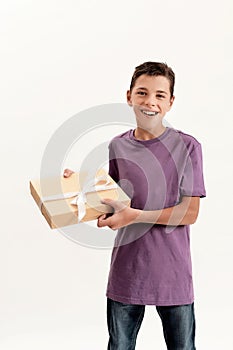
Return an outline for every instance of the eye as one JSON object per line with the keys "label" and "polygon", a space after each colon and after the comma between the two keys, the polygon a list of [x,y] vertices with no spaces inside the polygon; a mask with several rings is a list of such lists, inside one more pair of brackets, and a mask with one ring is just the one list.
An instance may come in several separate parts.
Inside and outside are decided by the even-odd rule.
{"label": "eye", "polygon": [[156,96],[158,97],[156,98],[163,99],[165,98],[165,96],[161,94],[157,94]]}
{"label": "eye", "polygon": [[146,93],[142,91],[139,91],[136,93],[142,96],[145,96]]}

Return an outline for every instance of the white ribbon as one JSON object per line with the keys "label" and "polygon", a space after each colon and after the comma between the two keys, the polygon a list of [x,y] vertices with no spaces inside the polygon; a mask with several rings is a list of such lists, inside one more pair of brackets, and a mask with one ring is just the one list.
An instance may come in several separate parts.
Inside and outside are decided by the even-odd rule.
{"label": "white ribbon", "polygon": [[[106,176],[100,176],[94,179],[94,182],[92,178],[85,186],[84,186],[82,191],[78,193],[77,197],[70,203],[78,206],[78,222],[80,222],[86,214],[86,208],[85,204],[87,203],[86,194],[89,193],[98,191],[114,189],[118,187],[117,183],[112,184],[110,183],[111,181],[109,177],[105,175]],[[106,183],[102,185],[95,185],[100,181],[106,181]]]}
{"label": "white ribbon", "polygon": [[[111,183],[111,178],[107,175],[103,175],[105,176],[100,176],[95,178],[94,180],[92,179],[88,181],[80,192],[69,192],[61,194],[57,194],[44,197],[42,197],[39,204],[40,210],[41,210],[43,203],[46,202],[57,200],[66,199],[74,197],[77,197],[69,204],[76,205],[77,205],[78,209],[78,222],[80,222],[86,214],[86,205],[87,201],[86,194],[88,193],[106,190],[114,189],[118,187],[119,186],[115,183]],[[96,184],[101,181],[106,181],[106,183],[102,185],[96,185]]]}

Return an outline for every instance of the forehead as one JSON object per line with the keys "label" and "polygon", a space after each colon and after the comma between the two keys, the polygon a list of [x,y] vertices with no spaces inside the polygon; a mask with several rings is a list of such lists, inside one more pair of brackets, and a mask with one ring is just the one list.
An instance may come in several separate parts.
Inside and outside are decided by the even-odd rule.
{"label": "forehead", "polygon": [[170,91],[170,83],[168,79],[166,77],[162,76],[151,76],[143,74],[144,75],[139,76],[135,82],[135,84],[134,88],[136,88],[143,87],[148,89],[149,90],[162,90],[167,92],[168,94]]}

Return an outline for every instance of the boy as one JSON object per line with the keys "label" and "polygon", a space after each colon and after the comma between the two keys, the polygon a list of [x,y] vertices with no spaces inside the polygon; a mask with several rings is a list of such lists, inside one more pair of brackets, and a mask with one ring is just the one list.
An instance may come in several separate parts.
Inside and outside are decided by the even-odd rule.
{"label": "boy", "polygon": [[192,136],[163,125],[162,120],[173,104],[175,76],[172,70],[166,64],[155,62],[146,62],[136,67],[132,78],[130,88],[127,92],[127,102],[133,109],[136,117],[137,127],[115,137],[109,144],[109,174],[123,189],[131,198],[131,208],[125,207],[118,202],[106,198],[103,202],[115,208],[113,216],[101,215],[98,220],[98,227],[108,226],[113,229],[118,229],[115,245],[113,249],[107,291],[107,313],[109,336],[108,350],[135,350],[137,335],[144,316],[145,305],[155,305],[162,322],[165,341],[168,350],[195,350],[195,319],[189,232],[189,225],[196,221],[198,214],[200,197],[206,197],[202,171],[202,155],[200,143]]}

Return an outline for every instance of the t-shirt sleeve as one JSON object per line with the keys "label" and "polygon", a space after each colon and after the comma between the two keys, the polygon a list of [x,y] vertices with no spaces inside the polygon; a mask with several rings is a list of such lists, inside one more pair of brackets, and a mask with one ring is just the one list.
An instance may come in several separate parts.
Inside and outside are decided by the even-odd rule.
{"label": "t-shirt sleeve", "polygon": [[202,153],[201,144],[198,144],[190,153],[187,159],[183,174],[181,181],[180,192],[181,196],[193,196],[206,197],[206,193],[203,174],[203,160]]}
{"label": "t-shirt sleeve", "polygon": [[113,147],[111,143],[110,143],[108,147],[109,149],[109,170],[108,172],[109,174],[116,183],[120,182],[119,181],[119,174],[118,170],[117,161]]}

